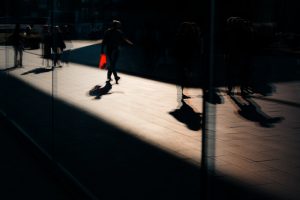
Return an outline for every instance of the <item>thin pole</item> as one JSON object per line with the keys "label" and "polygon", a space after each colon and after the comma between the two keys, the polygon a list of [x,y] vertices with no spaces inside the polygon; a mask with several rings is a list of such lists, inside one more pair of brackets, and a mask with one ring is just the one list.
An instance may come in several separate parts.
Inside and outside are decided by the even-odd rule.
{"label": "thin pole", "polygon": [[[203,101],[202,106],[203,110],[202,129],[202,145],[201,164],[201,168],[203,188],[202,189],[204,193],[204,199],[210,199],[212,187],[211,189],[211,183],[208,172],[208,155],[214,154],[214,140],[212,144],[212,142],[208,140],[208,134],[211,134],[213,132],[215,119],[214,119],[215,107],[209,103],[212,99],[212,95],[214,90],[213,81],[214,76],[215,54],[215,8],[216,4],[215,0],[210,0],[210,13],[209,20],[210,18],[209,29],[209,37],[208,48],[208,62],[207,66],[208,66],[207,74],[208,80],[204,83],[203,92]],[[210,163],[210,170],[214,168],[213,163]],[[213,136],[210,140],[212,140]]]}
{"label": "thin pole", "polygon": [[[55,77],[54,70],[55,72],[55,67],[52,66],[51,81],[52,85],[51,83],[51,129],[52,127],[51,134],[51,145],[52,153],[51,153],[53,162],[55,159],[55,129],[54,131],[55,125],[55,121],[54,123],[55,117],[55,91],[54,87],[55,85],[54,83]],[[50,2],[50,25],[51,43],[52,48],[54,45],[53,31],[54,21],[54,8],[55,0],[49,0]],[[52,65],[53,63],[53,57],[52,59]]]}

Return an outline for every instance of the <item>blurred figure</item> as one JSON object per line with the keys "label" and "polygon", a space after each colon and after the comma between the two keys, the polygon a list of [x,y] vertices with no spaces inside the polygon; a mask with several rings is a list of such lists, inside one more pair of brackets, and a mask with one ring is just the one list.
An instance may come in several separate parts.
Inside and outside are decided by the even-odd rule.
{"label": "blurred figure", "polygon": [[201,32],[199,27],[196,23],[192,22],[183,22],[180,26],[175,39],[175,54],[177,69],[177,81],[179,86],[178,89],[178,98],[182,101],[184,100],[182,99],[190,98],[184,94],[184,87],[186,87],[188,80],[189,73],[191,72],[191,68],[193,60],[194,57],[201,44]]}
{"label": "blurred figure", "polygon": [[133,45],[133,43],[126,38],[125,38],[123,33],[121,30],[121,22],[116,20],[113,20],[112,25],[112,27],[106,30],[104,34],[104,37],[102,42],[101,53],[104,53],[104,48],[106,48],[106,53],[109,60],[108,70],[107,75],[107,81],[111,81],[111,76],[113,73],[116,82],[118,85],[118,81],[120,78],[117,74],[116,67],[116,63],[119,56],[120,48],[121,44],[124,43],[131,45]]}
{"label": "blurred figure", "polygon": [[56,25],[53,29],[52,42],[51,46],[53,54],[53,62],[54,66],[62,67],[61,60],[61,56],[63,51],[66,47],[65,42],[64,44],[63,36],[61,32],[59,27],[57,26]]}
{"label": "blurred figure", "polygon": [[50,32],[49,27],[48,25],[44,25],[43,27],[42,50],[43,66],[45,61],[46,61],[46,67],[49,67],[49,60],[51,57],[51,36]]}
{"label": "blurred figure", "polygon": [[227,76],[228,94],[230,95],[234,94],[234,87],[239,84],[240,85],[241,95],[245,96],[252,92],[250,92],[249,85],[251,74],[251,66],[253,50],[253,30],[252,23],[248,20],[244,19],[240,17],[229,17],[226,22],[227,28],[225,61],[227,69]]}
{"label": "blurred figure", "polygon": [[34,39],[32,37],[32,27],[30,25],[26,25],[26,26],[22,34],[24,38],[24,49],[34,49],[32,48],[36,46],[34,46],[34,41],[33,41]]}
{"label": "blurred figure", "polygon": [[31,35],[32,31],[32,27],[29,25],[27,25],[25,29],[24,35],[27,37],[29,37]]}
{"label": "blurred figure", "polygon": [[14,66],[17,67],[19,66],[22,67],[22,61],[24,46],[24,40],[22,36],[20,34],[20,24],[16,24],[12,35],[11,36],[12,43],[14,50]]}
{"label": "blurred figure", "polygon": [[71,52],[73,48],[73,46],[71,38],[71,27],[68,25],[64,25],[62,28],[62,33],[64,36],[64,40],[66,47],[63,53],[62,57],[62,61],[66,64],[68,65],[69,63]]}

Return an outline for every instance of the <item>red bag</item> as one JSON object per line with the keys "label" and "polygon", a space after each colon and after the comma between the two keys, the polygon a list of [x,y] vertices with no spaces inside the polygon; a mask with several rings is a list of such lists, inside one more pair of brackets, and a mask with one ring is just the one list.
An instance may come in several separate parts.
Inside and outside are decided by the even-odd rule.
{"label": "red bag", "polygon": [[100,69],[104,69],[106,67],[107,63],[107,58],[106,54],[102,53],[100,56],[99,67]]}

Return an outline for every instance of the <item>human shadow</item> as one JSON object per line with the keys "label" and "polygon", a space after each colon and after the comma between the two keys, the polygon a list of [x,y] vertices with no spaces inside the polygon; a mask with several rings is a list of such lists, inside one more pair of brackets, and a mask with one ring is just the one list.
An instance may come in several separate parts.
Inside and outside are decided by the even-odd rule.
{"label": "human shadow", "polygon": [[53,70],[53,68],[49,68],[39,67],[40,68],[36,68],[23,73],[20,75],[25,75],[33,73],[34,74],[38,74],[45,73],[49,72]]}
{"label": "human shadow", "polygon": [[[213,187],[206,187],[207,181],[202,178],[199,167],[190,163],[188,159],[182,159],[175,156],[154,143],[147,142],[139,137],[134,135],[132,131],[121,127],[104,118],[88,112],[59,98],[55,98],[35,88],[12,76],[11,78],[0,79],[0,107],[4,106],[8,116],[22,126],[39,146],[33,145],[28,149],[41,161],[41,165],[55,174],[60,174],[58,170],[54,170],[53,156],[47,156],[48,161],[37,152],[44,149],[45,154],[52,155],[53,145],[50,140],[55,127],[55,146],[56,164],[66,175],[62,177],[58,175],[57,180],[61,180],[68,190],[78,197],[77,193],[84,189],[80,187],[84,185],[89,196],[77,199],[105,199],[116,200],[122,199],[141,200],[166,199],[179,200],[186,199],[190,200],[199,199],[205,199],[206,188],[213,194],[211,200],[246,200],[264,200],[268,199],[279,200],[275,195],[266,193],[267,191],[254,186],[249,187],[246,183],[233,177],[221,175],[217,176],[212,173],[208,173],[208,179]],[[54,117],[50,108],[54,99],[55,113]],[[65,176],[69,178],[72,173],[72,181],[64,180]],[[8,180],[15,180],[10,175]],[[128,113],[128,121],[132,113]],[[79,181],[74,183],[74,177]],[[14,199],[20,199],[18,194]],[[222,172],[222,168],[215,170]],[[120,123],[129,123],[125,120]],[[7,195],[12,195],[9,190]],[[77,187],[77,183],[82,184]],[[92,198],[90,194],[96,197]]]}
{"label": "human shadow", "polygon": [[95,99],[102,99],[100,98],[104,95],[108,95],[113,93],[109,92],[112,88],[112,86],[110,82],[108,80],[105,85],[102,87],[99,85],[94,86],[89,92],[90,97],[91,96],[95,96]]}
{"label": "human shadow", "polygon": [[235,104],[239,107],[238,114],[244,118],[251,121],[256,122],[261,126],[264,127],[269,128],[273,127],[275,123],[278,123],[280,122],[285,118],[281,117],[272,117],[267,114],[261,110],[261,107],[254,101],[250,98],[247,98],[245,97],[241,99],[236,97],[237,96],[230,95],[230,97]]}
{"label": "human shadow", "polygon": [[201,122],[202,120],[201,113],[200,113],[195,112],[183,99],[181,107],[173,111],[169,112],[170,116],[171,115],[180,122],[184,123],[190,130],[197,131],[201,129]]}
{"label": "human shadow", "polygon": [[3,72],[12,71],[20,68],[20,66],[12,66],[14,67],[10,67],[5,69],[1,69],[0,72]]}

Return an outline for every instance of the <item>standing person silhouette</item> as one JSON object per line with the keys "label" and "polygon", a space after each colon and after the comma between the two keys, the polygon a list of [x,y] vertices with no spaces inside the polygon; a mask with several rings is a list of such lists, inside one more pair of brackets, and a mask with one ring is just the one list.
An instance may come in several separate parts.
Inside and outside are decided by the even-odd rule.
{"label": "standing person silhouette", "polygon": [[116,20],[113,20],[112,25],[112,27],[106,30],[104,34],[104,37],[102,42],[101,53],[104,53],[104,48],[106,48],[106,53],[110,63],[110,65],[108,65],[107,80],[107,81],[111,81],[111,75],[113,74],[117,85],[120,78],[117,74],[116,67],[116,65],[115,67],[118,57],[119,57],[120,47],[123,42],[130,45],[134,44],[126,38],[125,38],[123,33],[121,30],[121,22]]}
{"label": "standing person silhouette", "polygon": [[52,37],[50,33],[49,27],[48,25],[44,25],[43,28],[42,46],[42,52],[43,64],[44,66],[44,60],[46,63],[46,67],[49,67],[49,60],[51,57],[51,37]]}
{"label": "standing person silhouette", "polygon": [[240,90],[242,96],[247,96],[250,91],[249,86],[251,74],[251,69],[252,55],[254,50],[253,29],[252,24],[249,20],[239,17],[229,17],[226,22],[227,27],[226,34],[227,32],[226,43],[225,61],[227,69],[227,73],[228,95],[234,95],[234,89],[236,85],[240,84]]}
{"label": "standing person silhouette", "polygon": [[184,87],[186,87],[188,79],[188,75],[191,71],[191,68],[193,60],[197,51],[201,45],[201,34],[199,26],[194,22],[183,22],[180,26],[175,39],[175,56],[176,60],[177,70],[178,91],[178,98],[182,101],[185,99],[190,98],[184,94]]}
{"label": "standing person silhouette", "polygon": [[[19,66],[22,67],[22,61],[24,46],[24,40],[22,36],[20,34],[20,24],[16,24],[12,36],[11,34],[12,43],[14,50],[14,66],[17,67]],[[19,60],[18,58],[19,56]]]}
{"label": "standing person silhouette", "polygon": [[63,51],[66,47],[61,30],[60,30],[59,26],[55,26],[53,29],[52,42],[51,46],[53,53],[54,59],[53,57],[53,62],[54,66],[52,67],[56,67],[58,64],[58,67],[62,67],[61,58],[61,54],[62,56]]}

